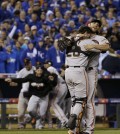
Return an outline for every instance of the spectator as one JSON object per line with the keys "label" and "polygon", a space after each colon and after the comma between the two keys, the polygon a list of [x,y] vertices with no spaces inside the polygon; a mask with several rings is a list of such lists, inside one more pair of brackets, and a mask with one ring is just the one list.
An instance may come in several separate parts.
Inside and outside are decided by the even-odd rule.
{"label": "spectator", "polygon": [[1,3],[0,12],[0,22],[2,22],[7,19],[11,19],[12,17],[12,13],[11,15],[10,11],[7,10],[8,1],[5,1]]}
{"label": "spectator", "polygon": [[21,1],[17,1],[15,4],[15,9],[13,10],[22,10],[22,5]]}
{"label": "spectator", "polygon": [[33,8],[31,7],[29,7],[27,13],[27,17],[30,19],[33,12]]}
{"label": "spectator", "polygon": [[28,45],[31,40],[30,37],[26,36],[25,38],[24,36],[24,41],[21,47],[22,48],[25,50],[28,48]]}
{"label": "spectator", "polygon": [[31,16],[29,24],[30,27],[34,26],[33,25],[37,26],[37,29],[40,29],[41,28],[41,24],[38,20],[37,14],[36,13],[32,13]]}
{"label": "spectator", "polygon": [[30,36],[32,41],[34,44],[35,47],[37,43],[37,41],[39,37],[37,30],[37,26],[33,25],[31,28],[31,36]]}
{"label": "spectator", "polygon": [[0,41],[0,73],[6,73],[5,65],[7,58],[6,54],[3,47],[3,43],[4,42]]}
{"label": "spectator", "polygon": [[6,73],[17,73],[15,72],[19,70],[18,58],[16,52],[15,53],[9,44],[7,47],[6,45],[6,54],[7,58],[6,67]]}
{"label": "spectator", "polygon": [[[37,61],[37,49],[35,48],[33,43],[31,42],[29,42],[28,47],[24,52],[21,57],[21,62],[22,64],[25,58],[29,58],[31,61],[33,66],[35,66]],[[24,66],[24,65],[23,64],[23,66]]]}
{"label": "spectator", "polygon": [[65,62],[65,53],[60,51],[58,47],[58,41],[59,40],[55,39],[54,44],[55,45],[51,47],[48,51],[47,56],[47,60],[48,60],[52,61],[53,65],[53,67],[54,67],[59,71],[61,67]]}
{"label": "spectator", "polygon": [[55,30],[58,34],[60,27],[60,22],[58,18],[56,18],[53,20],[54,22],[53,26],[55,27]]}
{"label": "spectator", "polygon": [[40,16],[41,12],[41,9],[39,1],[38,2],[34,2],[34,4],[32,4],[33,12],[37,14],[37,16]]}
{"label": "spectator", "polygon": [[46,14],[46,22],[48,26],[52,26],[53,24],[53,20],[54,16],[53,12],[49,10]]}
{"label": "spectator", "polygon": [[107,17],[107,21],[109,25],[109,27],[113,27],[111,26],[115,23],[116,19],[114,15],[114,13],[109,11]]}
{"label": "spectator", "polygon": [[42,37],[44,37],[48,35],[48,30],[47,23],[45,21],[43,24],[42,22],[42,27],[38,32],[38,34]]}
{"label": "spectator", "polygon": [[58,34],[55,36],[55,39],[58,39],[66,35],[66,29],[63,27],[61,27]]}
{"label": "spectator", "polygon": [[29,25],[27,24],[26,23],[24,28],[25,32],[24,36],[30,36],[31,34],[31,30]]}
{"label": "spectator", "polygon": [[45,48],[43,39],[39,38],[41,39],[38,39],[38,43],[36,47],[37,51],[37,61],[41,63],[44,63],[46,59],[46,55],[47,51]]}
{"label": "spectator", "polygon": [[52,45],[53,47],[53,42],[52,38],[51,38],[48,36],[47,35],[44,39],[44,42],[46,50],[48,50]]}
{"label": "spectator", "polygon": [[74,21],[72,20],[70,21],[69,21],[67,30],[70,32],[74,30],[75,28],[76,30],[76,26]]}
{"label": "spectator", "polygon": [[46,18],[45,12],[42,12],[40,16],[40,19],[41,25],[45,22]]}
{"label": "spectator", "polygon": [[56,37],[54,36],[60,32],[56,30],[55,26],[52,26],[49,30],[49,37],[53,39]]}
{"label": "spectator", "polygon": [[18,60],[17,58],[18,62],[17,60],[18,64],[18,71],[22,69],[21,56],[23,54],[24,50],[21,46],[20,42],[18,41],[16,41],[15,44],[14,49],[13,47],[13,51],[16,53]]}
{"label": "spectator", "polygon": [[17,23],[17,29],[21,29],[21,30],[24,34],[25,30],[24,29],[25,25],[27,22],[26,14],[24,10],[23,9],[20,13],[20,15],[18,19],[17,21],[16,19]]}
{"label": "spectator", "polygon": [[70,9],[70,8],[67,7],[67,2],[64,0],[59,3],[61,4],[60,11],[62,15],[64,15],[66,11]]}

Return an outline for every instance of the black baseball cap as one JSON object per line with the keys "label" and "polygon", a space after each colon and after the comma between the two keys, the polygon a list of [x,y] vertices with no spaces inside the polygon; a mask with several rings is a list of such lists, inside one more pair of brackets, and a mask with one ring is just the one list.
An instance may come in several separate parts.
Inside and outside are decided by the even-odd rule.
{"label": "black baseball cap", "polygon": [[102,24],[100,20],[94,19],[89,23],[98,23],[99,25],[100,28]]}
{"label": "black baseball cap", "polygon": [[47,60],[43,63],[46,64],[52,65],[52,62],[49,60]]}
{"label": "black baseball cap", "polygon": [[29,58],[25,58],[24,60],[24,64],[25,66],[31,63],[31,60]]}
{"label": "black baseball cap", "polygon": [[83,25],[84,26],[80,26],[80,29],[79,27],[78,32],[84,34],[85,32],[89,33],[93,33],[92,29],[90,27]]}

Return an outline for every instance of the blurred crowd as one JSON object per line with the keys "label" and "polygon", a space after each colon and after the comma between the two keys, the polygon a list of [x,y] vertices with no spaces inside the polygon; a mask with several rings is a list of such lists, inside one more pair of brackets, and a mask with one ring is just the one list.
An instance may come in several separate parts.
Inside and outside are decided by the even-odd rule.
{"label": "blurred crowd", "polygon": [[[59,51],[58,44],[58,39],[62,37],[67,35],[77,29],[82,25],[87,25],[91,20],[95,18],[101,20],[102,24],[101,32],[100,34],[106,37],[110,41],[111,47],[115,52],[108,52],[100,55],[100,59],[99,70],[103,75],[109,75],[113,75],[120,72],[120,12],[120,0],[4,0],[0,2],[0,73],[15,73],[21,69],[22,69],[24,65],[23,62],[25,58],[30,58],[33,66],[37,64],[43,63],[47,60],[52,61],[54,67],[60,72],[61,67],[65,62],[65,53]],[[103,70],[105,70],[103,74]]]}

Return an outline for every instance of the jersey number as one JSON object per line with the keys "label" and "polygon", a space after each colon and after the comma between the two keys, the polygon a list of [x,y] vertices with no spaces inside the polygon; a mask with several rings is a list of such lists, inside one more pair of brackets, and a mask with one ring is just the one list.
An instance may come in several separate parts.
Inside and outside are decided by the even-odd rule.
{"label": "jersey number", "polygon": [[81,54],[78,52],[70,52],[72,53],[68,53],[67,56],[68,57],[77,57]]}

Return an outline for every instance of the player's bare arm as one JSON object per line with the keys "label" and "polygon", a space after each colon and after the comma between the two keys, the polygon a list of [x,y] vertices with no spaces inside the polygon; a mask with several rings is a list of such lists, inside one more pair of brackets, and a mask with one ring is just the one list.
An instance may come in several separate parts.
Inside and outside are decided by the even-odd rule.
{"label": "player's bare arm", "polygon": [[96,49],[101,51],[105,51],[109,50],[110,46],[109,48],[109,44],[98,45],[94,44],[89,44],[91,45],[86,45],[84,46],[86,50]]}
{"label": "player's bare arm", "polygon": [[109,50],[109,55],[119,58],[120,58],[120,54],[117,54],[115,50],[111,48],[109,48],[108,52]]}

